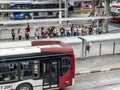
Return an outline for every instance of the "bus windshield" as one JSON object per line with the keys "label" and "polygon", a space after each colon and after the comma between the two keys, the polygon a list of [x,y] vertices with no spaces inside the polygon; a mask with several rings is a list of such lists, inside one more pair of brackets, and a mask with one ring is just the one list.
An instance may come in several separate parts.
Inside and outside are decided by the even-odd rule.
{"label": "bus windshield", "polygon": [[28,2],[29,3],[11,3],[10,5],[10,9],[31,9],[32,7],[32,3]]}

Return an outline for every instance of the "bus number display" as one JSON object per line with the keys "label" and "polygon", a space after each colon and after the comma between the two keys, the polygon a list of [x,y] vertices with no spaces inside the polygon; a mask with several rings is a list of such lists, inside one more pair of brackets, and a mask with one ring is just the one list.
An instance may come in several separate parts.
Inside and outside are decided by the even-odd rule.
{"label": "bus number display", "polygon": [[7,85],[3,86],[0,86],[0,90],[7,90],[13,87],[13,85]]}

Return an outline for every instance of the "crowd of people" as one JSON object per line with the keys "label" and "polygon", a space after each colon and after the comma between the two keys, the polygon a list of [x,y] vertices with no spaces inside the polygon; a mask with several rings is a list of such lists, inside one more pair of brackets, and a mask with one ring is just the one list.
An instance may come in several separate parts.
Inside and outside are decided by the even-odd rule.
{"label": "crowd of people", "polygon": [[[34,33],[34,37],[35,39],[46,38],[62,37],[67,36],[67,37],[74,36],[78,36],[91,35],[100,34],[102,33],[102,29],[101,27],[91,26],[93,25],[88,26],[84,26],[76,25],[71,24],[71,25],[66,26],[68,27],[61,26],[59,29],[54,26],[51,26],[47,28],[43,27],[39,28],[41,29],[37,28]],[[25,29],[24,34],[22,30],[21,32],[21,28],[20,30],[19,28],[17,34],[14,29],[11,30],[11,34],[13,42],[15,39],[15,38],[19,38],[17,39],[20,40],[23,38],[21,37],[25,37],[26,40],[28,40],[32,37],[30,37],[30,32],[31,32],[29,23],[28,23],[26,28]]]}

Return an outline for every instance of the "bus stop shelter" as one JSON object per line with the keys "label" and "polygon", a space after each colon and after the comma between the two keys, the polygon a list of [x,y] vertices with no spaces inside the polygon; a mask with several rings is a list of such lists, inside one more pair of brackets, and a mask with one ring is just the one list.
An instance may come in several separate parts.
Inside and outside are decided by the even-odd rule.
{"label": "bus stop shelter", "polygon": [[[93,42],[91,43],[95,42],[99,42],[108,41],[112,41],[119,40],[120,38],[120,33],[115,33],[113,34],[108,34],[94,35],[90,35],[77,37],[82,41],[81,44],[81,59],[84,59],[86,56],[86,46],[85,48],[86,44],[87,43]],[[113,55],[115,51],[115,42],[113,45]],[[100,45],[100,51],[99,52],[101,56],[101,43]]]}

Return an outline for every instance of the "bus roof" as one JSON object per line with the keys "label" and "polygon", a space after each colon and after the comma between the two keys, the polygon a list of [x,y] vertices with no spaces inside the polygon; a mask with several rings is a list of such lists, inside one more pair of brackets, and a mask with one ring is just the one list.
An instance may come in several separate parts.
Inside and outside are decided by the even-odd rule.
{"label": "bus roof", "polygon": [[28,47],[24,47],[12,48],[0,49],[0,56],[12,55],[23,54],[37,53],[41,52],[41,49],[44,48],[59,48],[62,46],[55,44],[51,45],[38,46]]}
{"label": "bus roof", "polygon": [[112,34],[107,34],[95,35],[81,36],[78,38],[85,40],[87,42],[97,42],[106,41],[119,40],[120,38],[120,33],[116,33]]}
{"label": "bus roof", "polygon": [[[30,23],[38,23],[43,22],[41,23],[46,22],[54,22],[65,21],[69,21],[80,20],[84,20],[97,19],[109,19],[113,17],[111,16],[97,16],[95,17],[83,17],[85,18],[81,17],[76,17],[64,18],[58,19],[60,18],[54,19],[40,19],[26,20],[20,20],[22,21],[18,20],[8,20],[7,22],[5,21],[0,21],[0,24],[3,25],[17,24],[21,24],[25,23],[25,24],[29,22]],[[4,11],[0,10],[0,12],[4,12],[5,10]],[[58,9],[57,9],[58,11],[60,10]],[[27,9],[26,11],[28,11]],[[16,11],[17,11],[17,10],[16,9]],[[25,11],[25,10],[24,9],[24,11]]]}
{"label": "bus roof", "polygon": [[32,2],[12,2],[9,4],[32,4]]}
{"label": "bus roof", "polygon": [[120,3],[116,3],[116,4],[111,5],[114,6],[120,7]]}
{"label": "bus roof", "polygon": [[0,56],[15,55],[23,54],[38,53],[47,52],[58,53],[62,53],[73,52],[72,48],[68,45],[60,41],[56,41],[42,40],[43,41],[37,40],[39,41],[29,41],[25,42],[27,41],[17,42],[12,42],[0,43],[2,47],[0,47]]}
{"label": "bus roof", "polygon": [[57,3],[58,4],[60,2],[56,1],[35,1],[37,2],[32,2],[32,4],[56,4]]}
{"label": "bus roof", "polygon": [[[19,0],[19,1],[14,0],[8,1],[2,1],[4,0],[0,1],[0,4],[8,4],[12,3],[19,4],[31,4],[29,3],[34,4],[43,4],[56,3],[60,3],[56,0],[54,0],[48,1],[50,0],[44,1],[32,1],[28,0],[24,1],[24,0],[23,1]],[[62,2],[63,2],[63,1],[62,0]]]}
{"label": "bus roof", "polygon": [[22,41],[8,42],[0,42],[0,49],[7,48],[15,48],[26,47],[39,46],[42,48],[44,47],[42,46],[47,47],[51,45],[53,47],[68,47],[68,45],[60,41],[50,40],[34,40],[32,41]]}
{"label": "bus roof", "polygon": [[4,0],[0,1],[0,4],[4,4],[17,3],[27,3],[31,1],[26,0],[28,1],[15,1],[17,0],[13,1],[4,1],[6,0],[2,1]]}

